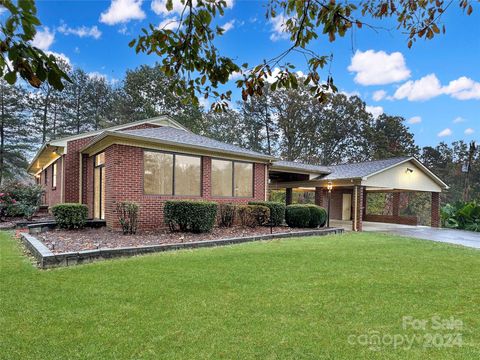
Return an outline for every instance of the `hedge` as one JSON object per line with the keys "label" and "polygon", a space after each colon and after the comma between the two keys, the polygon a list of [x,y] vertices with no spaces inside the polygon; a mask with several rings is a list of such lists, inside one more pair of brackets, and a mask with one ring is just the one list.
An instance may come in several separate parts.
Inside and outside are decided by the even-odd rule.
{"label": "hedge", "polygon": [[306,227],[315,228],[320,226],[324,226],[326,221],[327,215],[326,210],[316,205],[310,204],[294,204],[286,206],[285,219],[287,224],[291,227]]}
{"label": "hedge", "polygon": [[61,204],[58,204],[52,207],[51,210],[54,217],[59,228],[68,229],[80,229],[84,227],[88,216],[88,210],[87,206],[83,204],[71,203],[65,203]]}
{"label": "hedge", "polygon": [[268,223],[270,216],[270,210],[268,207],[261,205],[239,205],[237,208],[239,219],[240,217],[240,222],[242,226],[256,227],[257,226],[265,225]]}
{"label": "hedge", "polygon": [[197,233],[208,232],[212,230],[217,216],[218,204],[215,202],[200,201],[180,200],[170,200],[165,202],[164,213],[164,218],[166,223],[172,231],[179,230],[185,232],[192,232]]}
{"label": "hedge", "polygon": [[285,211],[286,207],[285,204],[279,202],[269,201],[258,201],[256,202],[249,202],[250,205],[259,205],[268,207],[270,210],[270,217],[269,222],[274,226],[279,226],[283,224],[285,220]]}

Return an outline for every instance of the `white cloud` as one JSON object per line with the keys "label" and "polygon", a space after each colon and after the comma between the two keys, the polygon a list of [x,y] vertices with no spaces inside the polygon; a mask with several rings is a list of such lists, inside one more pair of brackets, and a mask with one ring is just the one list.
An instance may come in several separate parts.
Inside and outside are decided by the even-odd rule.
{"label": "white cloud", "polygon": [[410,80],[400,86],[396,91],[393,97],[395,99],[402,99],[406,98],[411,101],[424,101],[442,95],[449,95],[453,98],[460,100],[480,99],[480,83],[464,76],[452,81],[446,86],[443,87],[436,75],[432,73],[419,79],[414,81]]}
{"label": "white cloud", "polygon": [[407,122],[410,124],[418,124],[422,122],[422,118],[419,116],[416,116],[409,118]]}
{"label": "white cloud", "polygon": [[465,122],[465,119],[459,116],[460,117],[456,117],[453,121],[454,124],[456,124],[460,123]]}
{"label": "white cloud", "polygon": [[472,128],[467,128],[466,130],[465,128],[464,134],[466,135],[470,135],[474,133],[476,131]]}
{"label": "white cloud", "polygon": [[349,91],[340,91],[340,94],[342,94],[349,98],[355,96],[360,97],[360,93],[357,91],[347,92]]}
{"label": "white cloud", "polygon": [[[267,81],[265,82],[271,83],[275,82],[277,79],[277,77],[281,72],[280,68],[276,67],[275,67],[272,72],[271,76],[267,76],[265,80]],[[302,78],[306,76],[305,75],[302,71],[296,71],[295,73],[298,78]]]}
{"label": "white cloud", "polygon": [[[154,13],[158,15],[169,15],[176,14],[180,15],[183,11],[186,5],[180,0],[173,0],[172,3],[173,7],[171,11],[167,11],[166,4],[167,0],[153,0],[151,3],[151,8]],[[226,0],[226,8],[232,8],[234,4],[234,0]],[[197,6],[198,2],[199,1],[193,0],[193,6]]]}
{"label": "white cloud", "polygon": [[44,51],[47,51],[50,47],[54,41],[55,37],[55,36],[54,32],[51,32],[48,27],[44,27],[43,30],[39,30],[32,41],[32,45]]}
{"label": "white cloud", "polygon": [[144,12],[141,8],[143,0],[112,0],[109,8],[105,12],[101,13],[100,22],[110,25],[114,25],[120,23],[125,23],[131,20],[143,20],[146,16]]}
{"label": "white cloud", "polygon": [[171,18],[166,18],[159,24],[158,28],[161,29],[170,30],[174,30],[178,28],[179,23],[179,19],[176,17],[169,17]]}
{"label": "white cloud", "polygon": [[411,101],[422,101],[430,99],[439,95],[443,92],[440,82],[434,73],[421,78],[421,79],[413,81],[412,80],[408,81],[399,87],[396,91],[393,97],[396,99],[402,99],[407,98]]}
{"label": "white cloud", "polygon": [[379,106],[371,106],[367,105],[365,108],[366,111],[372,114],[374,118],[377,118],[384,113],[384,111],[383,107]]}
{"label": "white cloud", "polygon": [[243,73],[242,71],[238,71],[237,73],[237,71],[230,74],[229,81],[237,80],[243,77]]}
{"label": "white cloud", "polygon": [[270,22],[272,25],[272,33],[269,38],[273,41],[285,40],[290,38],[290,34],[286,31],[285,25],[284,25],[288,19],[282,14],[281,14],[274,17],[270,18]]}
{"label": "white cloud", "polygon": [[387,95],[386,91],[384,90],[379,90],[374,92],[372,97],[374,101],[380,101],[386,97]]}
{"label": "white cloud", "polygon": [[348,70],[356,73],[354,81],[362,85],[383,85],[398,82],[406,79],[410,77],[410,71],[406,66],[404,57],[401,52],[396,52],[389,54],[383,51],[368,50],[364,52],[357,50],[351,60]]}
{"label": "white cloud", "polygon": [[6,9],[6,8],[0,5],[0,15],[7,10]]}
{"label": "white cloud", "polygon": [[97,26],[87,27],[88,26],[83,26],[75,28],[68,27],[66,24],[61,24],[63,25],[59,26],[57,30],[61,33],[62,33],[66,35],[75,35],[81,37],[81,38],[86,37],[91,37],[95,39],[99,39],[101,37],[102,33],[98,28]]}
{"label": "white cloud", "polygon": [[440,137],[444,137],[452,135],[452,130],[449,128],[447,128],[443,130],[437,134],[439,138]]}
{"label": "white cloud", "polygon": [[229,21],[223,25],[221,26],[224,30],[224,34],[225,33],[229,31],[234,28],[235,20],[231,20]]}
{"label": "white cloud", "polygon": [[52,55],[59,60],[63,62],[70,67],[71,67],[72,64],[70,58],[63,53],[59,53],[51,51],[46,51],[47,56],[48,55]]}
{"label": "white cloud", "polygon": [[463,76],[455,80],[450,81],[448,85],[444,87],[444,93],[450,95],[454,98],[461,100],[480,99],[480,83],[473,80],[464,76]]}

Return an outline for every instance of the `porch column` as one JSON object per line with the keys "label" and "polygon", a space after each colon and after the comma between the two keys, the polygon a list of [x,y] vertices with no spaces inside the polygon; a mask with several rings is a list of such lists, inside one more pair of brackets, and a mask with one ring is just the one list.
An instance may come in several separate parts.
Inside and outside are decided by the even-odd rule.
{"label": "porch column", "polygon": [[431,195],[431,227],[440,227],[441,223],[440,222],[440,193],[436,192],[432,192]]}
{"label": "porch column", "polygon": [[400,194],[399,192],[395,192],[393,193],[392,206],[392,214],[394,217],[398,217],[399,216],[400,202]]}
{"label": "porch column", "polygon": [[325,203],[323,188],[320,187],[316,187],[315,190],[315,205],[319,205],[318,206],[324,207]]}
{"label": "porch column", "polygon": [[355,231],[362,231],[363,217],[363,207],[364,203],[363,200],[365,188],[364,186],[355,185],[354,188],[353,194],[354,210],[352,225],[352,230]]}
{"label": "porch column", "polygon": [[366,187],[363,187],[363,206],[362,219],[365,219],[366,215],[367,205],[367,194]]}
{"label": "porch column", "polygon": [[288,205],[292,204],[293,194],[292,188],[286,188],[286,201],[285,199],[286,205]]}

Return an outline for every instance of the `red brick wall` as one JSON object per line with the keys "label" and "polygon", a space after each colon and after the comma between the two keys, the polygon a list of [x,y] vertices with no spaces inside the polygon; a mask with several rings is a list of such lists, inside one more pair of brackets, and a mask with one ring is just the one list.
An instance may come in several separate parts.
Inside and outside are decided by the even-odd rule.
{"label": "red brick wall", "polygon": [[[69,141],[67,143],[67,154],[65,154],[65,171],[64,184],[65,188],[64,197],[64,202],[69,203],[78,203],[79,201],[80,191],[79,187],[80,183],[79,181],[80,171],[80,150],[88,144],[95,136],[90,136],[90,137]],[[84,175],[82,172],[82,176]]]}
{"label": "red brick wall", "polygon": [[[40,184],[44,188],[45,192],[43,200],[43,205],[52,206],[61,202],[62,182],[62,170],[63,156],[57,160],[57,181],[56,186],[57,187],[53,188],[53,179],[52,174],[53,164],[49,165],[45,170],[41,172],[40,179]],[[47,172],[47,183],[45,183],[45,172]]]}
{"label": "red brick wall", "polygon": [[366,214],[363,220],[369,222],[374,222],[391,223],[395,224],[414,225],[416,226],[418,224],[418,220],[416,216],[385,215],[367,214]]}
{"label": "red brick wall", "polygon": [[[177,199],[182,198],[191,199],[191,196],[181,197],[177,196],[145,195],[143,191],[143,149],[122,145],[112,145],[106,149],[106,162],[105,166],[106,176],[106,216],[107,226],[114,229],[120,228],[115,210],[117,201],[134,201],[140,204],[140,210],[139,229],[148,230],[164,228],[163,213],[164,202],[169,199]],[[202,157],[202,196],[196,198],[221,202],[245,203],[252,200],[265,200],[265,164],[254,164],[254,196],[250,198],[216,198],[211,196],[211,157]]]}

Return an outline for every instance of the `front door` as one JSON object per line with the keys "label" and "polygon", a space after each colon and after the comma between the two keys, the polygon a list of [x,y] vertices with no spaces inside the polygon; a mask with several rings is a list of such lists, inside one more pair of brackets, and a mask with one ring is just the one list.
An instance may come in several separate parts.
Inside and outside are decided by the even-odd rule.
{"label": "front door", "polygon": [[351,211],[352,199],[352,195],[348,193],[344,193],[342,197],[342,220],[351,220]]}
{"label": "front door", "polygon": [[103,152],[95,156],[94,173],[94,219],[105,219],[105,157]]}

